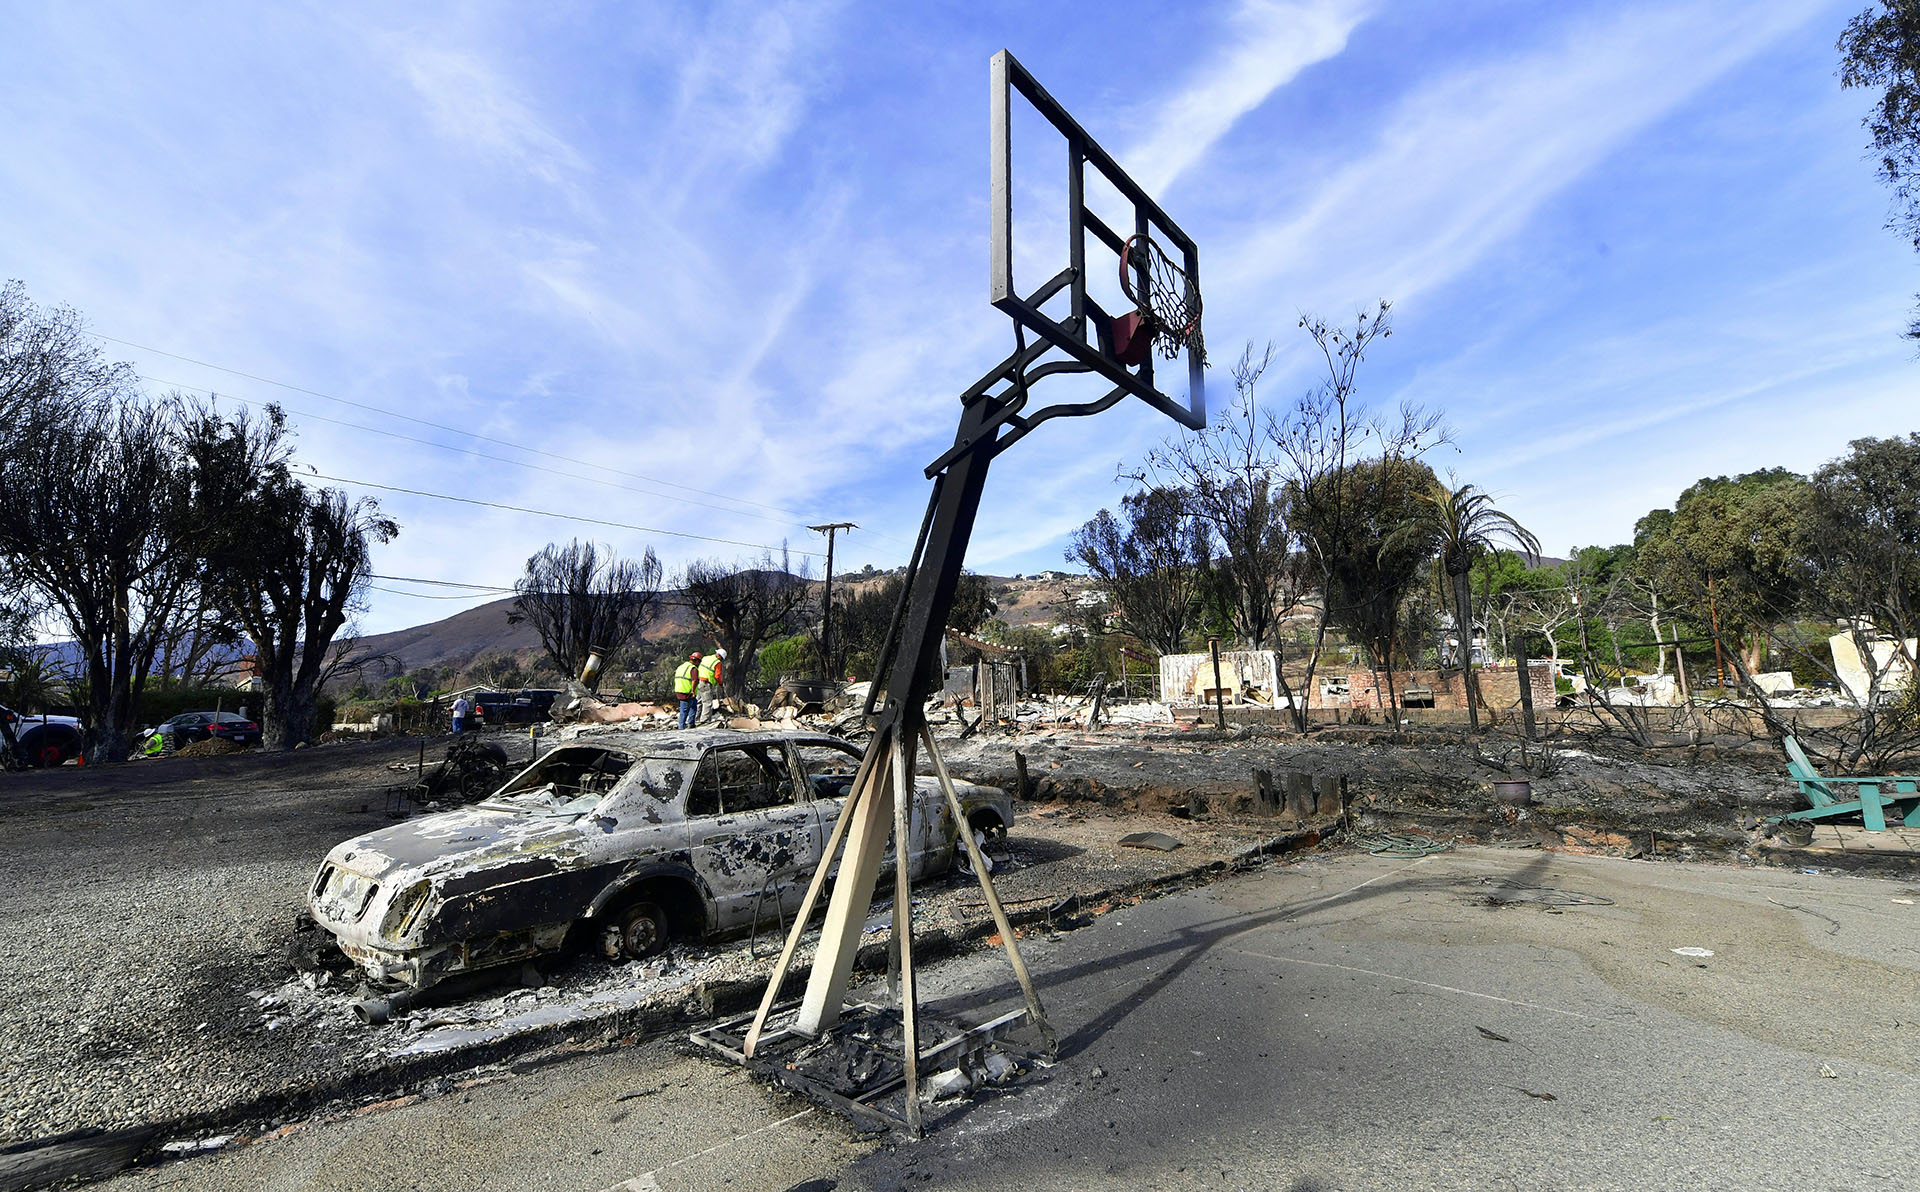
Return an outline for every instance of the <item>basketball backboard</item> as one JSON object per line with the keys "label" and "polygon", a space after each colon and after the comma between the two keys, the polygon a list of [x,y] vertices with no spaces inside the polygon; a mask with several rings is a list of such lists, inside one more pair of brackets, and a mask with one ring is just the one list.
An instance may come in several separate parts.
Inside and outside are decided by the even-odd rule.
{"label": "basketball backboard", "polygon": [[[991,61],[990,302],[1028,331],[1067,354],[1076,365],[1043,366],[1048,372],[1091,371],[1111,381],[1117,395],[1134,395],[1193,430],[1205,427],[1204,350],[1200,324],[1199,270],[1196,244],[1009,52],[1002,50]],[[1171,396],[1156,375],[1156,355],[1177,383],[1175,368],[1184,359],[1187,391],[1184,402]],[[1016,286],[1015,266],[1046,279],[1023,294]],[[1058,203],[1064,197],[1065,221],[1061,224]]]}

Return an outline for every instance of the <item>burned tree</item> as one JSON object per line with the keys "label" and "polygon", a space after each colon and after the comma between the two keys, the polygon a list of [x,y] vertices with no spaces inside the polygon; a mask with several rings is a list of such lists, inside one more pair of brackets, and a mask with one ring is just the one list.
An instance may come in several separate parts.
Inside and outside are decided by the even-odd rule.
{"label": "burned tree", "polygon": [[1173,489],[1152,488],[1127,494],[1122,501],[1123,521],[1104,509],[1072,535],[1066,557],[1087,567],[1110,602],[1126,631],[1162,654],[1179,653],[1195,618],[1208,564],[1205,528],[1187,512],[1187,494]]}
{"label": "burned tree", "polygon": [[578,678],[589,655],[599,649],[606,658],[628,646],[657,616],[661,606],[662,566],[650,546],[639,559],[622,558],[610,549],[575,539],[563,547],[552,543],[528,559],[524,574],[515,584],[516,594],[509,622],[531,624],[553,665],[570,678]]}
{"label": "burned tree", "polygon": [[681,599],[729,658],[722,672],[727,693],[738,698],[746,676],[761,646],[771,639],[790,634],[806,622],[811,588],[810,568],[803,564],[795,571],[784,549],[778,560],[767,550],[757,561],[729,564],[702,559],[688,564],[681,576]]}
{"label": "burned tree", "polygon": [[1302,575],[1287,519],[1283,482],[1276,477],[1278,461],[1271,437],[1263,432],[1255,399],[1256,385],[1273,358],[1272,344],[1257,358],[1250,343],[1232,370],[1237,395],[1232,407],[1200,432],[1173,436],[1149,452],[1143,468],[1129,477],[1138,483],[1180,490],[1190,515],[1205,525],[1220,546],[1220,556],[1211,562],[1212,596],[1218,598],[1236,634],[1247,648],[1260,649],[1273,641],[1278,622],[1300,604]]}
{"label": "burned tree", "polygon": [[290,749],[314,739],[320,689],[351,662],[352,648],[340,635],[361,606],[371,569],[370,543],[391,541],[399,529],[369,498],[351,502],[339,489],[306,487],[293,475],[291,446],[283,412],[271,405],[259,417],[245,411],[223,417],[212,404],[181,402],[180,413],[191,477],[194,538],[204,562],[207,603],[232,621],[252,643],[263,693],[262,738],[265,749]]}
{"label": "burned tree", "polygon": [[125,761],[130,749],[140,701],[159,644],[166,639],[199,580],[199,565],[187,532],[187,482],[179,451],[177,428],[168,409],[133,391],[125,373],[104,392],[90,380],[112,371],[83,369],[83,392],[77,400],[51,375],[47,389],[26,395],[38,425],[33,436],[16,437],[0,455],[0,492],[6,493],[7,515],[0,518],[0,553],[48,604],[76,648],[85,693],[86,753],[98,762]]}
{"label": "burned tree", "polygon": [[[1326,369],[1326,377],[1299,399],[1284,419],[1270,420],[1264,428],[1284,474],[1288,523],[1299,543],[1304,564],[1322,592],[1321,610],[1303,684],[1309,691],[1335,610],[1342,608],[1363,640],[1385,626],[1379,636],[1391,646],[1398,598],[1412,578],[1406,559],[1382,556],[1379,538],[1397,524],[1419,483],[1431,482],[1432,474],[1416,457],[1449,436],[1440,413],[1404,404],[1392,418],[1375,415],[1358,398],[1358,369],[1374,343],[1390,336],[1390,304],[1382,300],[1374,309],[1361,312],[1350,329],[1307,314],[1299,322],[1316,345]],[[1306,699],[1300,699],[1294,711],[1299,728],[1307,725]]]}

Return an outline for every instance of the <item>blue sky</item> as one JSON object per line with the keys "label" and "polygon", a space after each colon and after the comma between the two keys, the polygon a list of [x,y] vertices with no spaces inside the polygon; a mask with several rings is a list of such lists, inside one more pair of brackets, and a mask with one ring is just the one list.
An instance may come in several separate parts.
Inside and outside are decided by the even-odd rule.
{"label": "blue sky", "polygon": [[[0,275],[21,278],[38,301],[73,303],[157,389],[183,385],[290,407],[302,457],[322,474],[730,540],[820,549],[806,523],[852,520],[840,564],[891,566],[905,555],[927,493],[921,468],[952,440],[957,393],[1012,346],[1008,321],[986,304],[987,65],[1007,46],[1200,242],[1216,403],[1229,389],[1224,364],[1250,339],[1279,345],[1261,397],[1278,409],[1313,379],[1298,313],[1342,316],[1387,297],[1397,322],[1362,374],[1367,398],[1444,406],[1458,434],[1431,462],[1491,491],[1554,552],[1629,538],[1634,520],[1700,477],[1775,465],[1811,469],[1858,437],[1920,430],[1920,364],[1900,333],[1920,284],[1920,261],[1883,226],[1888,200],[1863,153],[1865,96],[1837,88],[1833,41],[1861,0],[1839,3],[1384,3],[1231,1],[1187,4],[411,5],[55,4],[5,0],[0,28]],[[1061,566],[1066,534],[1121,495],[1115,471],[1174,428],[1131,403],[1099,418],[1049,424],[996,463],[969,564],[999,574]],[[680,561],[747,554],[741,546],[550,519],[350,486],[380,498],[404,530],[377,558],[381,574],[505,586],[539,546],[577,534]],[[432,620],[478,599],[382,580],[364,625],[371,632]]]}

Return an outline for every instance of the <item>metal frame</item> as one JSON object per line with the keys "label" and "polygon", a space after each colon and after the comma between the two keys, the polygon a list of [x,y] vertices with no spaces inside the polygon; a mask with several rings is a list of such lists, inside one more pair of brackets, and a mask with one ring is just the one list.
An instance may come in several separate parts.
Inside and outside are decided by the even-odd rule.
{"label": "metal frame", "polygon": [[[1133,373],[1107,352],[1113,317],[1087,295],[1086,237],[1090,234],[1120,256],[1130,235],[1151,235],[1176,247],[1190,284],[1197,289],[1200,281],[1197,247],[1192,240],[1006,49],[994,55],[991,65],[990,303],[1051,345],[1068,353],[1076,363],[1115,382],[1117,393],[1136,396],[1191,430],[1206,426],[1204,363],[1197,352],[1187,352],[1189,400],[1184,408],[1155,385],[1152,354]],[[1030,296],[1020,297],[1012,275],[1012,94],[1015,90],[1062,135],[1066,143],[1070,261],[1066,272]],[[1123,233],[1111,228],[1084,204],[1085,170],[1092,165],[1134,208],[1134,226]],[[1058,291],[1062,282],[1070,289],[1071,312],[1065,324],[1052,319],[1039,308]],[[1144,266],[1136,266],[1142,293],[1148,285]],[[1096,332],[1089,343],[1089,325]]]}
{"label": "metal frame", "polygon": [[[761,1070],[767,1067],[760,1048],[828,1033],[842,1014],[852,970],[888,838],[898,840],[891,934],[898,954],[903,1053],[904,1124],[915,1137],[922,1127],[918,1088],[921,1055],[912,935],[909,848],[917,752],[927,751],[1022,993],[1025,1009],[988,1025],[996,1032],[1015,1022],[1032,1022],[1052,1053],[1057,1043],[944,761],[925,722],[923,701],[938,686],[940,646],[991,463],[1000,453],[1050,418],[1094,415],[1134,395],[1191,429],[1206,425],[1201,362],[1190,355],[1191,405],[1183,408],[1153,387],[1150,361],[1133,374],[1077,333],[1093,321],[1104,339],[1109,318],[1086,294],[1083,236],[1090,232],[1120,252],[1125,240],[1084,209],[1080,194],[1085,164],[1092,164],[1135,204],[1137,232],[1156,231],[1181,248],[1190,278],[1198,285],[1197,250],[1189,239],[1003,49],[992,60],[994,219],[992,252],[996,306],[1015,319],[1016,351],[960,394],[962,409],[953,445],[925,468],[934,485],[865,707],[874,734],[793,922],[758,1009],[737,1047],[702,1032],[695,1038]],[[1013,86],[1068,136],[1074,242],[1072,265],[1023,299],[1014,295],[1010,273],[1007,114]],[[1032,384],[1052,374],[1097,372],[1117,382],[1114,389],[1096,401],[1059,404],[1024,415]],[[775,1003],[837,858],[839,865],[804,993],[797,1008],[775,1013]],[[1064,327],[1040,313],[1039,306],[1065,290],[1071,297],[1074,327]],[[1064,349],[1072,359],[1039,363],[1054,348]],[[852,1112],[867,1113],[836,1093],[834,1102]],[[1029,329],[1042,341],[1028,344]]]}

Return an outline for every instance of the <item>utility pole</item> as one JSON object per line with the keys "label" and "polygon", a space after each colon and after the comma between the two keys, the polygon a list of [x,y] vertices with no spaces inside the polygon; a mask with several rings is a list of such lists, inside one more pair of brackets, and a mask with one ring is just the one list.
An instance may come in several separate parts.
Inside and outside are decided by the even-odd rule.
{"label": "utility pole", "polygon": [[813,531],[827,534],[828,542],[823,610],[822,649],[822,666],[826,673],[824,677],[830,682],[839,682],[840,676],[834,662],[831,628],[831,605],[835,535],[837,531],[857,529],[856,523],[832,523],[808,527]]}
{"label": "utility pole", "polygon": [[1580,643],[1582,673],[1591,687],[1593,679],[1598,676],[1591,662],[1587,630],[1586,603],[1583,598],[1584,586],[1573,594],[1573,603],[1579,611],[1577,621]]}
{"label": "utility pole", "polygon": [[1714,640],[1716,667],[1716,683],[1722,690],[1726,688],[1725,677],[1726,669],[1720,634],[1715,597],[1714,575],[1708,574],[1708,583],[1710,623]]}

